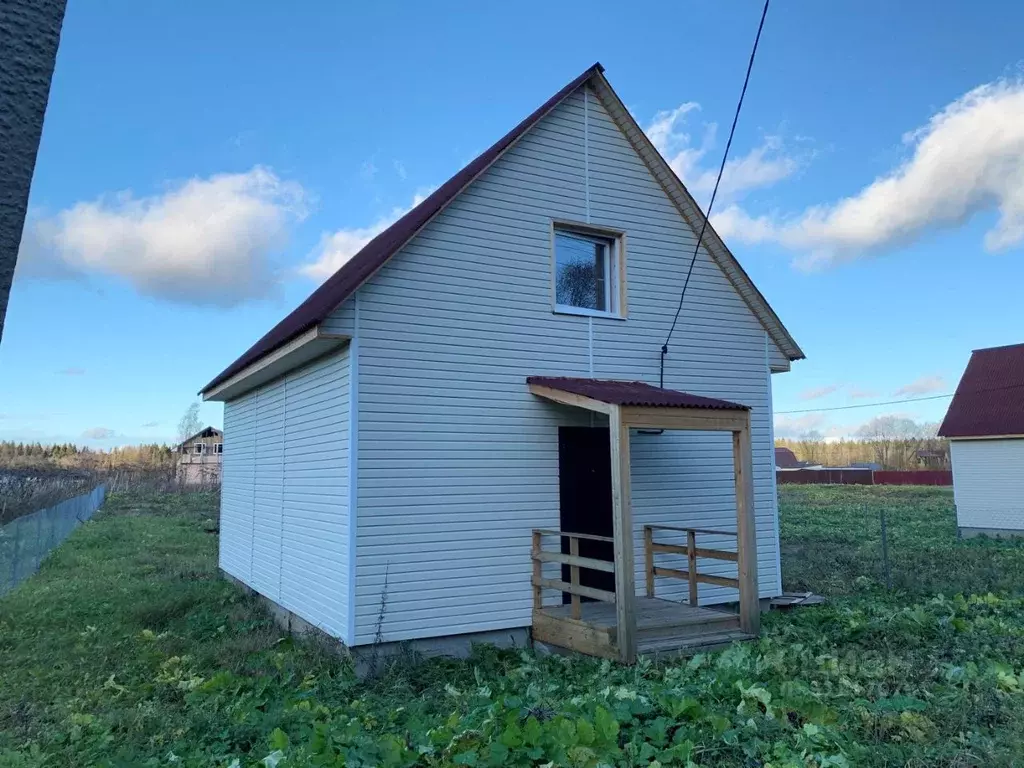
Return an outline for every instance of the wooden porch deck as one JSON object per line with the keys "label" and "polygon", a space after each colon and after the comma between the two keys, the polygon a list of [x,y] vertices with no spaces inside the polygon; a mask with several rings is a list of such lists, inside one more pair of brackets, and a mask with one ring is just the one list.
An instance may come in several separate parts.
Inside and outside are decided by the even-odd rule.
{"label": "wooden porch deck", "polygon": [[[637,653],[643,655],[690,654],[721,647],[735,641],[754,639],[755,635],[741,631],[739,614],[705,607],[698,607],[659,598],[637,596],[634,601]],[[579,619],[572,618],[572,606],[568,604],[542,607],[533,611],[533,640],[564,649],[615,660],[620,658],[617,641],[616,604],[607,602],[583,602],[579,607],[581,614]]]}

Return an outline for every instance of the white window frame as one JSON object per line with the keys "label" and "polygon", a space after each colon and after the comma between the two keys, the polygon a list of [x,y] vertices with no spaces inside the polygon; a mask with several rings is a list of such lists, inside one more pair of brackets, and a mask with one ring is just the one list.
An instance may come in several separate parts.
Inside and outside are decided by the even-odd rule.
{"label": "white window frame", "polygon": [[[620,230],[568,221],[553,220],[551,227],[551,263],[550,268],[551,300],[553,313],[626,320],[626,284],[625,260],[626,256],[625,233]],[[558,267],[556,247],[556,238],[559,233],[563,233],[589,239],[607,241],[608,251],[604,266],[605,278],[606,309],[595,309],[557,303],[557,273]]]}

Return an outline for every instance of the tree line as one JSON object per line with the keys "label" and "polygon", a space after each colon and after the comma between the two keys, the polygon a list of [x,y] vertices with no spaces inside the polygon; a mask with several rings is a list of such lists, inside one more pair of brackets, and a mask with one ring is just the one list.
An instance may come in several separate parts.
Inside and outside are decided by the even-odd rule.
{"label": "tree line", "polygon": [[937,436],[938,423],[919,423],[909,418],[893,416],[882,416],[871,420],[856,430],[852,436],[837,438],[827,437],[816,431],[807,432],[797,437],[776,439],[775,446],[791,449],[798,460],[833,467],[849,466],[855,463],[873,463],[892,470],[950,469],[948,440]]}
{"label": "tree line", "polygon": [[118,447],[107,450],[97,450],[68,443],[49,445],[8,441],[0,441],[0,467],[12,469],[53,468],[78,469],[96,471],[133,468],[147,470],[166,469],[173,466],[176,458],[170,446],[159,444],[148,444]]}

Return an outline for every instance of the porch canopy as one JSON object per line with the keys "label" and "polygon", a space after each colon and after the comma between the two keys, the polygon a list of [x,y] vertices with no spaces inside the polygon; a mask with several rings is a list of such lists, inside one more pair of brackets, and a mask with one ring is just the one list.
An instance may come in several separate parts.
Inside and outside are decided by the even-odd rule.
{"label": "porch canopy", "polygon": [[527,378],[528,387],[533,394],[549,401],[604,414],[608,417],[612,473],[612,505],[617,647],[620,660],[630,664],[636,657],[634,534],[631,508],[629,432],[631,428],[677,430],[726,431],[732,434],[737,517],[737,579],[739,586],[739,623],[744,632],[755,636],[759,630],[759,605],[757,583],[756,543],[752,482],[752,463],[749,407],[736,403],[653,386],[639,381],[622,381],[581,378],[532,376]]}

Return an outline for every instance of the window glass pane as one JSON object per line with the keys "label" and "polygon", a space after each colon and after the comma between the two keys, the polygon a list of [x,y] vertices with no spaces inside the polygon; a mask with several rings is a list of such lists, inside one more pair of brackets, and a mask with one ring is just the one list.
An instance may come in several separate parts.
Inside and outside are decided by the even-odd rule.
{"label": "window glass pane", "polygon": [[608,243],[600,240],[558,231],[555,236],[555,250],[556,272],[555,278],[556,304],[598,310],[607,310],[607,295],[606,264],[608,257]]}

